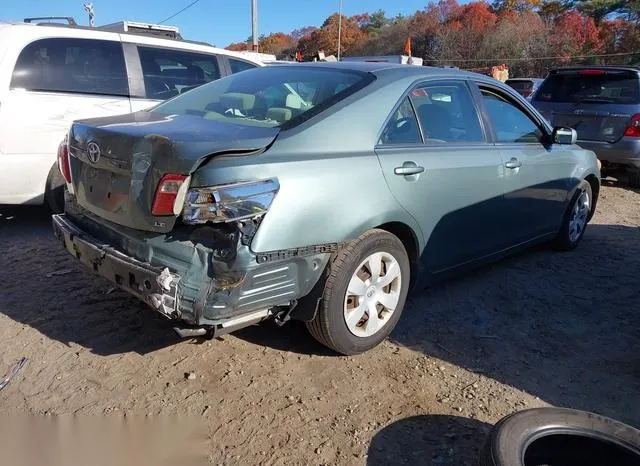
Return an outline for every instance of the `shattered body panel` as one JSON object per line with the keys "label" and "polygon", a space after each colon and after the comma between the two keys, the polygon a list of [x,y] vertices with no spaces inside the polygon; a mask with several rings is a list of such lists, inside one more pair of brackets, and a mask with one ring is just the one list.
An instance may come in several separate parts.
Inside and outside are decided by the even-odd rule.
{"label": "shattered body panel", "polygon": [[233,317],[285,304],[309,293],[319,278],[331,253],[317,253],[294,257],[286,261],[271,261],[261,264],[242,239],[251,228],[245,227],[245,232],[231,225],[183,227],[167,235],[124,228],[118,225],[108,223],[68,199],[66,214],[53,216],[54,232],[68,251],[96,273],[136,296],[167,317],[181,320],[188,324],[200,326],[213,326]]}

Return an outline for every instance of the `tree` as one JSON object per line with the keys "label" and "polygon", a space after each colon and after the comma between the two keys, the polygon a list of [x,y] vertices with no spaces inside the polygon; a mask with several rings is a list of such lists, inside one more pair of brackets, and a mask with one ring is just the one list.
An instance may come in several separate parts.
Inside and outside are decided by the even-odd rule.
{"label": "tree", "polygon": [[225,50],[236,51],[245,51],[250,49],[249,43],[247,42],[236,42],[238,43],[233,43],[228,45]]}
{"label": "tree", "polygon": [[[334,14],[327,18],[320,29],[314,31],[309,35],[302,38],[298,44],[298,48],[303,56],[309,58],[316,55],[321,50],[328,54],[337,54],[337,46],[339,19],[339,14]],[[341,44],[341,54],[346,55],[360,49],[366,40],[367,36],[352,19],[342,16]]]}
{"label": "tree", "polygon": [[638,9],[638,0],[569,0],[571,1],[570,5],[575,7],[579,11],[593,18],[598,23],[612,13],[629,13],[634,11],[634,6],[637,13]]}
{"label": "tree", "polygon": [[262,36],[259,41],[259,52],[279,55],[285,50],[294,47],[296,43],[295,39],[291,35],[280,32],[276,32],[267,36]]}
{"label": "tree", "polygon": [[543,18],[549,20],[553,20],[562,14],[567,11],[566,4],[560,1],[554,0],[550,0],[543,3],[537,13]]}
{"label": "tree", "polygon": [[553,35],[550,39],[552,44],[556,47],[557,55],[563,56],[565,61],[570,61],[574,56],[591,54],[599,51],[602,47],[603,43],[599,35],[599,30],[593,18],[584,16],[577,11],[573,10],[563,14],[557,18]]}
{"label": "tree", "polygon": [[523,11],[532,10],[541,6],[543,0],[495,0],[492,6],[495,11],[512,10],[521,12]]}
{"label": "tree", "polygon": [[318,28],[314,26],[305,26],[307,27],[300,28],[295,30],[290,33],[291,37],[296,41],[298,41],[304,37],[309,35],[313,32],[317,30]]}

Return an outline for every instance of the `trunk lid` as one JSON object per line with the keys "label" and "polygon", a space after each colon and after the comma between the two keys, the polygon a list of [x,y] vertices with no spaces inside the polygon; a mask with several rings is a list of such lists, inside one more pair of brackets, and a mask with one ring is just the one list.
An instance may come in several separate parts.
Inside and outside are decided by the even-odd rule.
{"label": "trunk lid", "polygon": [[633,114],[640,112],[640,79],[636,71],[620,69],[578,69],[553,71],[546,79],[534,96],[533,105],[555,126],[566,126],[576,129],[579,140],[614,143],[622,138]]}
{"label": "trunk lid", "polygon": [[138,112],[133,114],[79,121],[74,123],[69,134],[70,156],[73,188],[79,205],[107,220],[129,228],[166,233],[174,227],[177,216],[153,216],[151,210],[156,189],[161,178],[167,173],[189,175],[206,159],[221,153],[259,151],[269,146],[278,134],[278,128],[253,127],[236,125],[208,120],[194,116],[176,116],[145,112]]}

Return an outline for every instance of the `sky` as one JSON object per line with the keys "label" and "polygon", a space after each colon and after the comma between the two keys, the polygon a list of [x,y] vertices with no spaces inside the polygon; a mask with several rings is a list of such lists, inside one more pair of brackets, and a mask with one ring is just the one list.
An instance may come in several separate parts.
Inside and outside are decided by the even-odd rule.
{"label": "sky", "polygon": [[[165,23],[179,27],[184,38],[209,42],[218,47],[226,47],[229,43],[244,41],[251,35],[251,0],[199,0],[196,4]],[[319,26],[329,15],[338,11],[339,0],[258,0],[258,35],[276,32],[288,32],[308,25]],[[96,26],[124,20],[158,23],[188,5],[194,0],[93,0]],[[0,21],[22,21],[25,17],[46,16],[73,16],[79,25],[88,25],[88,16],[83,7],[83,0],[0,0]],[[426,6],[427,0],[343,0],[343,14],[347,16],[382,9],[391,17],[399,13],[410,14]]]}

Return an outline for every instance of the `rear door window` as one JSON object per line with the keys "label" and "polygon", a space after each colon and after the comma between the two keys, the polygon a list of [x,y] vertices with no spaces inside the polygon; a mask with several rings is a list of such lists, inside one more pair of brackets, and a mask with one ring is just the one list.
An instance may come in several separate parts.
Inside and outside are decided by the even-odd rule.
{"label": "rear door window", "polygon": [[640,80],[634,72],[619,71],[591,70],[583,70],[578,72],[552,74],[545,80],[536,96],[535,100],[543,102],[584,103],[601,103],[634,104],[640,103]]}
{"label": "rear door window", "polygon": [[217,56],[178,50],[144,47],[138,47],[142,68],[147,99],[165,100],[204,84],[220,78],[220,71]]}
{"label": "rear door window", "polygon": [[87,39],[51,38],[33,42],[23,49],[16,63],[12,76],[11,87],[37,91],[45,91],[122,96],[128,96],[129,92],[127,76],[122,47],[119,42]]}
{"label": "rear door window", "polygon": [[426,143],[459,142],[486,142],[480,125],[480,121],[469,90],[465,82],[452,82],[425,84],[411,91],[409,95],[418,117]]}
{"label": "rear door window", "polygon": [[422,144],[422,139],[414,110],[407,96],[391,117],[382,133],[378,145],[407,144]]}

